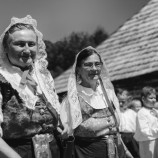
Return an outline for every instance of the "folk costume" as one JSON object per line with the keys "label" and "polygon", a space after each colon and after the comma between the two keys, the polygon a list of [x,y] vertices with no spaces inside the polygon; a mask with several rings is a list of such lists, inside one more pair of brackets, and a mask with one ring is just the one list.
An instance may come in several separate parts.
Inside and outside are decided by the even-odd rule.
{"label": "folk costume", "polygon": [[[118,135],[117,131],[112,133],[108,132],[111,128],[116,127],[119,123],[119,103],[114,91],[113,86],[109,79],[107,70],[103,60],[100,62],[103,62],[103,67],[100,75],[101,77],[101,81],[98,80],[98,85],[96,91],[94,91],[90,88],[84,87],[80,84],[80,78],[76,74],[76,64],[79,53],[77,56],[70,75],[68,81],[68,90],[67,97],[63,100],[62,104],[61,117],[61,121],[68,124],[70,128],[70,135],[74,135],[75,139],[75,158],[87,158],[91,157],[92,158],[98,157],[99,158],[119,158],[118,149],[118,139],[119,135]],[[95,49],[90,46],[84,49]],[[106,91],[104,93],[103,87]],[[109,101],[108,103],[107,98]],[[110,107],[112,110],[111,112]],[[107,95],[107,97],[104,96]],[[123,146],[120,147],[123,148]]]}
{"label": "folk costume", "polygon": [[[43,37],[42,33],[37,30],[37,21],[30,16],[25,17],[20,19],[13,17],[10,24],[3,33],[0,38],[0,124],[1,122],[0,133],[1,137],[23,158],[52,158],[51,157],[59,158],[59,151],[54,136],[53,131],[56,127],[58,123],[58,115],[60,110],[60,106],[57,95],[54,88],[54,82],[51,75],[47,69],[47,63],[46,58],[45,45],[43,41]],[[25,70],[23,70],[11,64],[9,60],[3,47],[3,41],[5,34],[9,29],[9,28],[18,23],[27,24],[32,25],[34,29],[37,36],[38,47],[35,61],[30,67]]]}

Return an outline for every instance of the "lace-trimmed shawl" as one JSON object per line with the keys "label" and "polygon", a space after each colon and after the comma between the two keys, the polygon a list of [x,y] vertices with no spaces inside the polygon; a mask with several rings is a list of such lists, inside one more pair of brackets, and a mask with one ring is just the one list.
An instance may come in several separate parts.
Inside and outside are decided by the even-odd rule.
{"label": "lace-trimmed shawl", "polygon": [[[76,69],[76,64],[78,56],[81,53],[79,52],[76,57],[74,65],[73,65],[71,73],[68,80],[68,98],[67,98],[69,103],[70,109],[72,128],[75,129],[82,121],[82,116],[80,106],[79,100],[77,94],[76,77],[75,73]],[[103,79],[104,86],[106,89],[110,89],[113,90],[113,86],[109,78],[108,72],[105,65],[104,60],[101,58],[102,63],[103,61],[103,66],[100,76],[101,74],[102,81]],[[97,50],[90,46],[89,46],[84,49],[92,49],[96,51],[97,53]],[[97,54],[101,57],[100,54],[99,53]],[[63,102],[63,104],[66,104],[66,102]]]}
{"label": "lace-trimmed shawl", "polygon": [[16,69],[12,67],[8,61],[6,54],[3,47],[3,41],[5,33],[9,30],[10,27],[17,23],[20,23],[32,25],[38,38],[38,46],[36,58],[34,62],[33,68],[33,72],[34,72],[38,80],[39,85],[44,94],[47,99],[56,110],[59,114],[60,108],[60,106],[57,95],[55,91],[53,78],[52,77],[50,73],[47,69],[47,63],[46,59],[47,55],[45,49],[45,45],[43,40],[43,36],[41,32],[37,30],[37,23],[35,19],[34,19],[29,15],[27,15],[27,16],[23,18],[18,19],[20,18],[13,17],[10,24],[5,30],[0,37],[0,72],[5,78],[12,86],[15,89],[19,92],[19,94],[24,101],[26,106],[34,110],[36,99],[37,101],[37,97],[26,88],[21,90],[20,83],[21,74],[18,73]]}

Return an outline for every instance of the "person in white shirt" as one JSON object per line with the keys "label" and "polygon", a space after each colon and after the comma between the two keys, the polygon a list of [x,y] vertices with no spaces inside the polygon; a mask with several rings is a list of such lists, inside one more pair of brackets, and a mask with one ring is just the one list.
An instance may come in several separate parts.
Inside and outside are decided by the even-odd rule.
{"label": "person in white shirt", "polygon": [[120,107],[120,112],[121,110],[120,117],[120,127],[119,127],[122,139],[128,149],[135,158],[139,158],[139,153],[138,144],[133,137],[135,132],[136,124],[136,117],[137,113],[131,109],[129,109],[129,106],[131,102],[132,98],[132,97],[128,91],[124,89],[118,89],[117,92],[117,96],[119,101]]}
{"label": "person in white shirt", "polygon": [[136,131],[134,137],[139,143],[139,147],[140,157],[143,158],[158,158],[158,116],[154,106],[156,101],[156,91],[154,88],[150,87],[147,86],[142,89],[141,99],[142,97],[143,106],[139,111],[137,115],[136,124]]}

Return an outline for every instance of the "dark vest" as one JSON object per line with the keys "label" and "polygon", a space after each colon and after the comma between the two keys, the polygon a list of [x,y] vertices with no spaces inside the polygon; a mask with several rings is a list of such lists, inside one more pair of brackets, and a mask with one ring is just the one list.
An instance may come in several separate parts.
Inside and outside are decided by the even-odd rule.
{"label": "dark vest", "polygon": [[36,134],[52,133],[54,129],[57,125],[58,119],[58,115],[54,108],[53,112],[53,116],[48,110],[47,107],[42,95],[38,95],[39,100],[37,102],[34,110],[26,107],[24,101],[20,97],[17,91],[12,87],[10,83],[9,84],[1,74],[0,76],[0,90],[2,97],[2,105],[3,121],[1,125],[3,132],[3,137],[4,139],[25,138],[29,138],[35,135]]}

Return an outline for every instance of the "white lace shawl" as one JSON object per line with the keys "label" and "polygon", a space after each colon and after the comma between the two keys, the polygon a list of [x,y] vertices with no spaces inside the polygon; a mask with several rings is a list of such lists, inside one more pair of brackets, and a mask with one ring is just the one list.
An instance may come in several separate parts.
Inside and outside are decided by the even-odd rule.
{"label": "white lace shawl", "polygon": [[[61,119],[63,123],[71,123],[72,129],[75,129],[82,121],[82,117],[79,100],[78,97],[76,79],[75,70],[76,72],[76,64],[78,56],[81,53],[79,52],[76,57],[75,62],[72,68],[71,73],[68,80],[68,91],[67,98],[62,102]],[[115,95],[113,86],[109,78],[108,72],[106,68],[106,66],[103,59],[101,58],[102,63],[103,61],[103,67],[100,75],[104,85],[105,89],[109,89],[109,90],[113,91],[114,99],[112,100],[114,104],[115,105],[118,112],[119,112],[118,106],[119,106],[118,100],[117,99]],[[96,51],[97,53],[97,50],[90,46],[89,46],[84,49],[92,49]],[[101,57],[99,53],[98,55]],[[65,113],[69,112],[68,113],[68,114]]]}
{"label": "white lace shawl", "polygon": [[58,97],[55,90],[54,85],[54,81],[50,73],[47,69],[47,64],[46,57],[47,55],[45,49],[45,45],[43,40],[43,36],[41,32],[37,30],[37,23],[35,19],[34,19],[29,15],[27,15],[27,16],[23,18],[18,19],[20,18],[13,17],[9,26],[8,26],[0,37],[0,74],[2,74],[6,80],[10,83],[13,88],[17,90],[20,96],[23,100],[28,108],[34,109],[35,108],[35,104],[37,100],[37,96],[32,93],[27,86],[25,88],[21,88],[20,85],[21,75],[23,75],[14,68],[8,61],[7,57],[2,44],[5,33],[8,31],[11,26],[17,23],[20,23],[29,24],[33,26],[35,30],[36,34],[38,38],[38,46],[36,58],[34,62],[33,68],[33,72],[34,72],[38,81],[38,85],[42,91],[46,98],[56,110],[59,114],[60,108],[60,104],[58,100]]}

